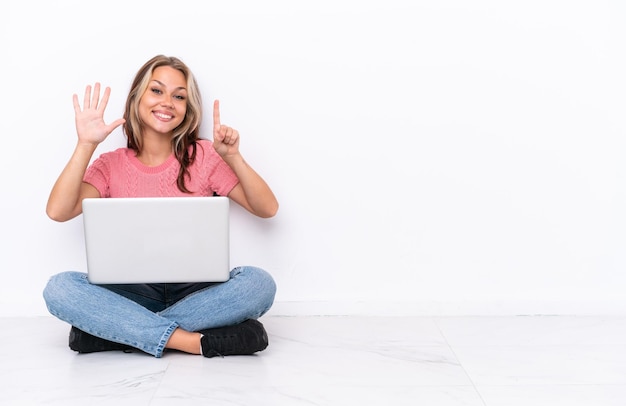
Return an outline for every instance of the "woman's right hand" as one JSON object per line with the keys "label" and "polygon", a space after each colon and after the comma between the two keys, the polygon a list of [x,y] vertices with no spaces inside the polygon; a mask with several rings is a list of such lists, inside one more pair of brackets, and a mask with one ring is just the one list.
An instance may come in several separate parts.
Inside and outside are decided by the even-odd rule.
{"label": "woman's right hand", "polygon": [[79,143],[87,143],[96,145],[104,141],[109,134],[116,128],[126,122],[122,117],[107,125],[104,121],[104,114],[109,98],[110,92],[110,88],[106,87],[101,100],[100,97],[100,83],[95,83],[92,96],[92,89],[90,85],[86,87],[82,110],[76,94],[73,95],[73,101],[75,113],[75,120]]}
{"label": "woman's right hand", "polygon": [[99,191],[93,186],[83,181],[85,172],[98,145],[116,128],[126,121],[120,118],[107,125],[104,121],[103,115],[109,99],[110,88],[106,88],[100,100],[100,84],[96,83],[93,90],[93,98],[91,85],[86,87],[84,98],[83,107],[80,106],[77,94],[73,95],[76,127],[78,136],[78,142],[74,151],[68,162],[51,190],[46,209],[48,216],[55,221],[66,221],[75,217],[82,212],[82,199],[89,197],[100,197]]}

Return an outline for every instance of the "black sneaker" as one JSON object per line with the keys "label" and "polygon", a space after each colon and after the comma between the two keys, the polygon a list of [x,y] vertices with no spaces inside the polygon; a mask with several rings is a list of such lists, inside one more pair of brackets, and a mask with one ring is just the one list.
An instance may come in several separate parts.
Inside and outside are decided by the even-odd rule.
{"label": "black sneaker", "polygon": [[69,336],[69,347],[73,350],[79,353],[87,353],[118,350],[128,352],[133,352],[133,347],[126,345],[109,341],[89,334],[73,326],[72,327]]}
{"label": "black sneaker", "polygon": [[199,331],[203,336],[201,340],[202,355],[209,358],[217,356],[236,355],[250,355],[256,352],[264,350],[268,345],[268,336],[262,324],[256,320],[250,319],[240,324],[223,327],[204,330]]}

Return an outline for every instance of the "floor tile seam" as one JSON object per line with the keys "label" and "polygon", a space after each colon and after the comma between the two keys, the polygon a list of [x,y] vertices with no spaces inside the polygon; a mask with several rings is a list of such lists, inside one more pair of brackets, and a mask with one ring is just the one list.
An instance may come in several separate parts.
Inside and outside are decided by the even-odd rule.
{"label": "floor tile seam", "polygon": [[160,375],[158,382],[155,385],[151,392],[148,405],[152,403],[152,401],[156,401],[160,399],[159,396],[157,396],[163,385],[163,383],[172,365],[172,361],[166,361],[167,363],[162,371],[159,375]]}
{"label": "floor tile seam", "polygon": [[449,349],[455,358],[456,362],[463,371],[468,381],[470,382],[471,386],[483,405],[484,406],[488,406],[487,403],[481,393],[478,389],[468,370],[466,368],[461,361],[461,360],[454,349],[450,344],[448,338],[442,329],[437,319],[433,319],[434,324],[438,330],[441,336],[446,343]]}

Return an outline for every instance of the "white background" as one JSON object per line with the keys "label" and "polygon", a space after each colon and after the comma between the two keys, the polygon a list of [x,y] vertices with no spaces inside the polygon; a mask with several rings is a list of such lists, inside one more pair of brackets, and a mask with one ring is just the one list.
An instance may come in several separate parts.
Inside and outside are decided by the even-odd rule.
{"label": "white background", "polygon": [[[526,0],[335,1],[130,1],[10,0],[3,3],[0,18],[0,133],[2,140],[0,263],[0,316],[47,314],[41,292],[50,275],[67,269],[85,270],[81,217],[62,224],[47,219],[44,208],[50,188],[70,156],[76,141],[71,97],[98,80],[113,89],[106,120],[121,117],[127,91],[138,68],[156,53],[181,57],[197,75],[205,102],[204,136],[210,138],[212,100],[220,98],[223,122],[241,131],[241,151],[252,166],[266,178],[282,204],[278,216],[268,220],[256,219],[239,209],[232,211],[232,263],[262,266],[274,275],[279,288],[273,313],[282,314],[553,314],[618,313],[626,311],[626,231],[625,93],[626,7],[619,1]],[[125,144],[119,128],[100,146],[99,153]]]}

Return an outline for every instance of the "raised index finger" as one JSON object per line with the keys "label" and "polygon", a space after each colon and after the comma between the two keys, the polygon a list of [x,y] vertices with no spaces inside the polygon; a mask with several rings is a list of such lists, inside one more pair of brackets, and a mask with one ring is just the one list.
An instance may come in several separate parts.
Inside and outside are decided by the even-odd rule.
{"label": "raised index finger", "polygon": [[221,125],[219,107],[219,100],[216,99],[214,102],[213,115],[214,127],[217,127]]}

